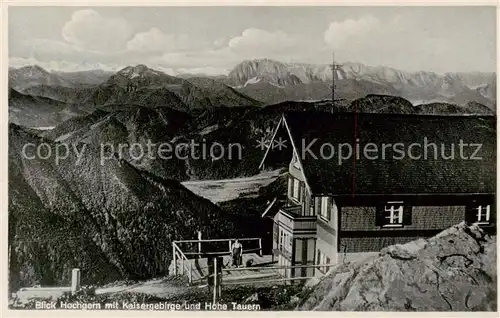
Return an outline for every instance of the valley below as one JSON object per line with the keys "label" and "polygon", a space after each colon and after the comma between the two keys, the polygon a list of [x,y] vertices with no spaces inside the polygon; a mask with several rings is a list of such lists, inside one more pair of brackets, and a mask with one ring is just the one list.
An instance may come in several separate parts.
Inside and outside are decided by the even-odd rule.
{"label": "valley below", "polygon": [[237,178],[233,179],[216,180],[187,181],[180,183],[185,187],[197,195],[205,198],[216,204],[220,202],[229,201],[239,198],[253,198],[258,197],[260,188],[268,185],[278,177],[280,170],[262,172],[257,175],[250,177]]}

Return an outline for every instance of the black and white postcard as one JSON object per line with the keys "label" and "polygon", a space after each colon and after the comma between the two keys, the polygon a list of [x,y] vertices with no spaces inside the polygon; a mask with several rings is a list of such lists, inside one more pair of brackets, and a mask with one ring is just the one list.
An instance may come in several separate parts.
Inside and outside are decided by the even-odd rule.
{"label": "black and white postcard", "polygon": [[8,171],[4,268],[8,268],[8,299],[3,299],[10,313],[68,310],[102,315],[108,310],[146,315],[153,311],[242,311],[470,312],[475,311],[497,312],[496,170],[497,154],[497,28],[497,6],[344,6],[340,4],[297,6],[205,5],[111,5],[3,4],[7,51],[4,81],[5,110],[8,145]]}

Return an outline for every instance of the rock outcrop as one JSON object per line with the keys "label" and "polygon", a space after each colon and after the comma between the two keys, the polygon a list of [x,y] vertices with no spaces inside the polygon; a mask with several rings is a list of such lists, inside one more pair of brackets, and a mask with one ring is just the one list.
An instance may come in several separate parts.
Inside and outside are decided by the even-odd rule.
{"label": "rock outcrop", "polygon": [[427,240],[422,239],[402,245],[396,245],[385,248],[378,255],[364,262],[354,263],[345,263],[333,268],[328,275],[319,281],[296,308],[300,310],[381,311],[497,311],[496,244],[496,237],[488,235],[476,225],[471,226],[461,223]]}

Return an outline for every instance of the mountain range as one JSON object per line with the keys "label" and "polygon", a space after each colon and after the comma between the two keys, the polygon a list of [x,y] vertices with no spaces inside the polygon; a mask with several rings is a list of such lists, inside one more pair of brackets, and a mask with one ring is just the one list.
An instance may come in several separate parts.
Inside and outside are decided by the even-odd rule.
{"label": "mountain range", "polygon": [[[237,65],[226,75],[211,76],[183,74],[174,76],[149,68],[144,65],[128,66],[115,73],[99,70],[76,72],[49,72],[36,65],[9,69],[9,86],[19,91],[69,102],[106,104],[123,103],[146,103],[157,106],[164,101],[172,104],[172,108],[187,108],[192,109],[208,107],[265,104],[270,104],[293,100],[315,101],[331,98],[331,87],[333,74],[329,66],[322,64],[284,63],[268,59],[245,60]],[[438,74],[431,72],[408,72],[382,66],[369,66],[359,63],[345,63],[337,67],[335,74],[335,98],[354,99],[370,94],[396,95],[405,98],[414,104],[447,103],[463,106],[470,102],[479,103],[496,110],[496,74],[479,72]],[[68,100],[71,89],[75,96]],[[178,95],[179,101],[171,93]]]}
{"label": "mountain range", "polygon": [[18,68],[9,67],[9,87],[14,88],[21,91],[34,86],[43,85],[69,87],[76,87],[97,85],[107,80],[112,73],[96,69],[96,70],[70,72],[50,72],[37,65],[30,65]]}
{"label": "mountain range", "polygon": [[[115,73],[109,74],[98,71],[86,71],[79,74],[75,73],[65,74],[48,72],[36,66],[11,70],[9,82],[12,88],[27,94],[49,98],[59,101],[73,104],[94,106],[101,105],[132,104],[146,105],[150,107],[166,107],[186,111],[226,106],[260,105],[261,103],[243,94],[224,84],[209,78],[192,78],[188,80],[179,77],[175,77],[142,65],[126,67]],[[95,72],[93,85],[90,79]]]}
{"label": "mountain range", "polygon": [[[415,104],[435,102],[444,102],[463,105],[471,101],[478,102],[494,109],[496,100],[496,73],[447,73],[442,75],[431,72],[406,72],[383,66],[372,67],[357,63],[345,63],[337,67],[335,74],[336,98],[347,98],[360,97],[368,93],[389,94],[403,97]],[[293,100],[299,99],[303,100],[331,98],[331,86],[333,74],[329,65],[324,65],[293,63],[283,63],[267,59],[243,61],[230,72],[225,80],[226,84],[237,87],[250,96],[255,97],[256,93],[262,99],[263,94],[257,93],[267,88],[284,94],[265,102],[274,102],[288,99],[289,94],[294,94]]]}

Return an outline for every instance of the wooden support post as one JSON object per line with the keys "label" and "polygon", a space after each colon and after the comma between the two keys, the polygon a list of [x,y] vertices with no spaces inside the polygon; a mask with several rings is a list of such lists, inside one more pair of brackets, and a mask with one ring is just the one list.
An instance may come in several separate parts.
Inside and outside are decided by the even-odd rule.
{"label": "wooden support post", "polygon": [[180,255],[180,265],[181,275],[184,275],[184,257],[183,259],[182,255]]}
{"label": "wooden support post", "polygon": [[213,281],[214,285],[213,294],[213,303],[214,305],[217,301],[218,285],[217,264],[217,257],[214,257],[214,269],[213,273],[214,277]]}
{"label": "wooden support post", "polygon": [[192,262],[189,262],[189,275],[188,280],[190,285],[192,282]]}
{"label": "wooden support post", "polygon": [[218,284],[218,298],[221,299],[221,285],[222,285],[220,281]]}
{"label": "wooden support post", "polygon": [[229,252],[231,252],[231,248],[232,244],[231,245],[232,242],[230,238],[228,242],[229,244]]}
{"label": "wooden support post", "polygon": [[218,284],[217,282],[218,288],[218,295],[219,299],[221,299],[222,279],[222,272],[221,270],[220,275],[218,273]]}
{"label": "wooden support post", "polygon": [[71,291],[72,295],[76,294],[80,289],[80,269],[76,268],[75,267],[72,271],[72,276]]}
{"label": "wooden support post", "polygon": [[176,251],[175,244],[177,243],[173,242],[172,244],[173,254],[173,259],[174,271],[174,275],[177,275],[177,266]]}
{"label": "wooden support post", "polygon": [[200,245],[202,245],[201,241],[202,239],[202,235],[201,231],[198,231],[198,241],[199,239],[198,246],[198,251],[199,255],[198,258],[201,258],[202,246]]}
{"label": "wooden support post", "polygon": [[259,238],[259,256],[262,256],[262,245],[261,238]]}

